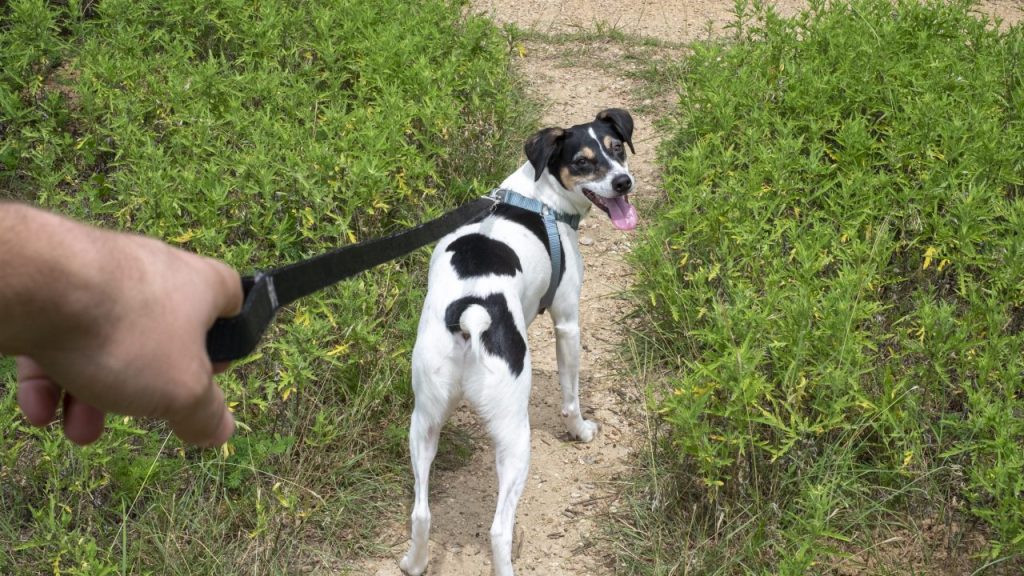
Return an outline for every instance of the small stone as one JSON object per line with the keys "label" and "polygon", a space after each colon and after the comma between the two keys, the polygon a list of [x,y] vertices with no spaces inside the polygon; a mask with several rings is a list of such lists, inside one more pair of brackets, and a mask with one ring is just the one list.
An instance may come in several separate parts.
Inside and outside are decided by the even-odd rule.
{"label": "small stone", "polygon": [[585,246],[589,246],[593,244],[594,244],[594,240],[592,237],[586,236],[582,236],[579,241],[580,244]]}

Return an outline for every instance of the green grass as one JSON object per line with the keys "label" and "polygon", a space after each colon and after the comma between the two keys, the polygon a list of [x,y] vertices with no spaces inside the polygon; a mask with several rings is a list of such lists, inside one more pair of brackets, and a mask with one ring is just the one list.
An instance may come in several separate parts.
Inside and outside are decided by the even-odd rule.
{"label": "green grass", "polygon": [[760,6],[737,2],[738,20],[728,41],[698,43],[682,65],[650,72],[653,78],[673,74],[682,94],[669,139],[662,148],[665,196],[633,258],[640,272],[636,295],[648,330],[635,345],[648,370],[665,374],[649,399],[658,416],[657,433],[620,534],[626,572],[641,574],[824,574],[851,567],[872,574],[956,573],[1015,574],[1024,566],[1024,93],[1024,32],[1019,26],[1002,33],[970,14],[969,5],[859,0],[821,4],[790,20]]}
{"label": "green grass", "polygon": [[[490,22],[463,15],[460,2],[146,1],[61,2],[14,0],[0,5],[0,197],[17,198],[106,226],[146,233],[199,253],[225,259],[244,272],[272,266],[421,222],[485,191],[513,168],[534,115],[508,71],[508,43]],[[162,425],[111,416],[104,439],[88,449],[73,448],[56,429],[38,430],[27,427],[15,408],[13,369],[8,359],[0,367],[0,574],[200,573],[294,573],[311,567],[334,572],[372,546],[379,525],[406,513],[400,502],[407,482],[405,438],[409,408],[408,360],[425,278],[425,250],[298,303],[278,319],[258,353],[219,379],[239,422],[239,433],[220,454],[183,447]]]}

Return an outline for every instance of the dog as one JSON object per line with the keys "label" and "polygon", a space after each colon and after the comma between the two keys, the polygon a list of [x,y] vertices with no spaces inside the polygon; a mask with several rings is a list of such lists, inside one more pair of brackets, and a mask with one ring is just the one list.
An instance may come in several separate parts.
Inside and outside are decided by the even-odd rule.
{"label": "dog", "polygon": [[399,565],[410,576],[422,575],[427,566],[431,517],[428,504],[428,479],[442,427],[461,400],[465,398],[483,421],[495,446],[498,486],[497,507],[490,533],[494,574],[501,576],[513,575],[511,553],[516,508],[527,479],[530,456],[529,396],[531,388],[531,364],[526,327],[546,308],[554,322],[559,380],[562,394],[561,413],[571,436],[586,443],[594,438],[599,425],[582,417],[578,389],[580,347],[579,302],[583,271],[576,227],[594,204],[607,214],[616,228],[629,231],[637,226],[637,212],[627,199],[635,184],[627,165],[625,145],[632,151],[633,119],[627,111],[615,108],[600,111],[592,122],[565,128],[547,128],[531,136],[523,146],[527,161],[491,193],[497,202],[488,215],[462,226],[439,241],[431,257],[426,295],[412,357],[412,384],[416,399],[408,437],[415,485],[415,500],[411,517],[411,546]]}

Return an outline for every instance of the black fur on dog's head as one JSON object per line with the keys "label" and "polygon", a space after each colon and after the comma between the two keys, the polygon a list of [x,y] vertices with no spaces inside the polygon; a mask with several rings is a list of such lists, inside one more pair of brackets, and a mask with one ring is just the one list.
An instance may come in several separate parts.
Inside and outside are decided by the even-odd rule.
{"label": "black fur on dog's head", "polygon": [[626,166],[625,145],[635,154],[632,141],[633,119],[625,109],[611,108],[599,112],[594,121],[568,128],[547,128],[537,133],[525,142],[524,151],[534,170],[535,181],[539,181],[545,171],[557,180],[564,189],[581,193],[610,216],[617,227],[630,230],[636,223],[636,213],[629,204],[627,196],[633,189],[633,180]]}
{"label": "black fur on dog's head", "polygon": [[634,125],[631,115],[625,110],[616,108],[600,111],[593,122],[567,128],[549,128],[542,130],[530,138],[524,146],[525,153],[535,172],[535,179],[539,180],[545,168],[558,177],[560,167],[570,165],[576,154],[594,144],[589,137],[588,129],[593,127],[598,137],[598,144],[621,163],[625,162],[623,143],[628,145],[631,153],[636,153],[631,139]]}

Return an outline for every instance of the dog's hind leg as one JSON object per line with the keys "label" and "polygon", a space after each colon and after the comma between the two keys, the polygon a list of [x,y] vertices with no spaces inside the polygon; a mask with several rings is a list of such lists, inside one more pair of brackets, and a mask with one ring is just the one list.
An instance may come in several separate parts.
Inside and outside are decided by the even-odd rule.
{"label": "dog's hind leg", "polygon": [[520,406],[509,407],[509,416],[490,423],[491,435],[495,444],[497,473],[498,477],[498,495],[495,515],[490,532],[492,549],[493,572],[497,576],[513,576],[512,548],[516,509],[528,477],[530,454],[530,431],[527,402]]}
{"label": "dog's hind leg", "polygon": [[[429,476],[432,463],[437,452],[441,429],[455,406],[461,399],[461,395],[457,390],[457,380],[431,379],[425,375],[438,372],[424,367],[423,357],[418,350],[414,352],[413,369],[413,387],[416,394],[415,406],[411,419],[409,434],[409,445],[414,478],[415,499],[411,519],[411,546],[400,562],[400,568],[411,576],[419,576],[426,568],[429,558],[429,535],[431,520],[428,500],[429,494]],[[447,373],[448,378],[458,378]]]}
{"label": "dog's hind leg", "polygon": [[431,520],[428,500],[430,467],[436,454],[442,424],[432,421],[418,407],[414,411],[411,422],[409,435],[411,458],[414,475],[415,498],[411,521],[411,542],[410,549],[400,562],[401,569],[411,576],[418,576],[424,572],[429,558],[428,542]]}

